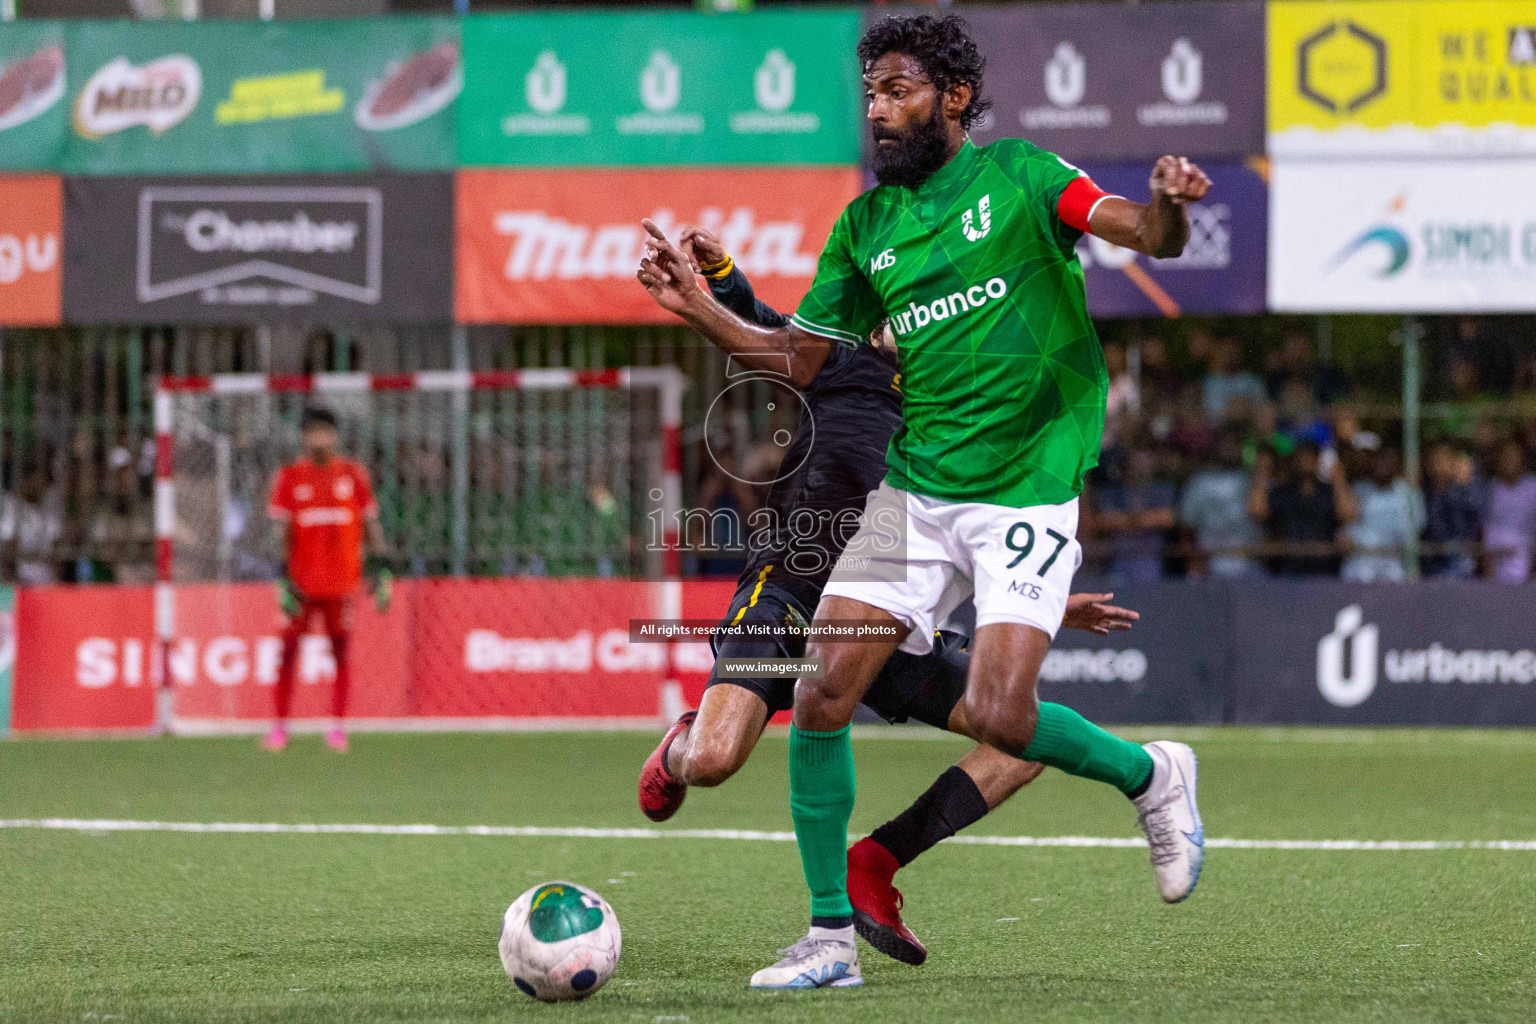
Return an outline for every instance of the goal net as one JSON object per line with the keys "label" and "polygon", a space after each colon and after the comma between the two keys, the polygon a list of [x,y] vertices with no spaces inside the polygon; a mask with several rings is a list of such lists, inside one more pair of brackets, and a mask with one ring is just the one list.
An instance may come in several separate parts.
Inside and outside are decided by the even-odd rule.
{"label": "goal net", "polygon": [[[322,407],[337,416],[342,454],[364,465],[370,474],[396,584],[397,607],[382,615],[359,600],[352,664],[354,713],[364,718],[487,718],[606,716],[629,708],[588,694],[599,655],[627,670],[646,704],[654,705],[667,651],[621,649],[610,634],[631,619],[669,611],[665,580],[676,573],[681,375],[669,367],[593,371],[551,370],[292,376],[237,374],[162,380],[157,394],[156,631],[162,646],[163,724],[255,721],[268,716],[281,648],[271,586],[283,567],[266,509],[274,474],[300,453],[300,418],[308,407]],[[314,635],[301,648],[296,713],[301,717],[328,707],[322,691],[335,672],[327,639]],[[508,697],[515,684],[537,689],[531,700]]]}

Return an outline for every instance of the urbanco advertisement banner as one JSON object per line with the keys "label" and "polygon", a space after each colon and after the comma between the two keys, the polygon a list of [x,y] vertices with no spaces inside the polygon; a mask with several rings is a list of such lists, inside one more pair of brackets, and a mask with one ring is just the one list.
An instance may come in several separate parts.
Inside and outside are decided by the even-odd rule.
{"label": "urbanco advertisement banner", "polygon": [[[1104,4],[1027,4],[999,7],[964,7],[956,10],[969,23],[982,54],[988,58],[984,94],[994,99],[993,108],[971,134],[980,146],[1002,137],[1022,137],[1073,162],[1153,160],[1164,154],[1238,158],[1264,150],[1264,6],[1256,2],[1209,3],[1173,2],[1142,5]],[[885,16],[885,8],[867,7],[866,22]]]}
{"label": "urbanco advertisement banner", "polygon": [[61,321],[62,244],[62,185],[59,177],[48,175],[0,176],[0,326],[55,326]]}
{"label": "urbanco advertisement banner", "polygon": [[1095,721],[1119,723],[1213,723],[1221,721],[1225,712],[1226,652],[1217,633],[1193,624],[1219,622],[1224,617],[1222,595],[1218,589],[1185,582],[1148,582],[1120,585],[1079,580],[1073,590],[1114,593],[1113,604],[1139,611],[1142,617],[1130,630],[1101,637],[1076,629],[1060,629],[1039,671],[1040,699],[1063,703]]}
{"label": "urbanco advertisement banner", "polygon": [[783,312],[792,312],[812,282],[818,256],[839,213],[860,191],[860,171],[851,167],[782,169],[532,170],[463,170],[457,176],[455,307],[457,320],[470,323],[676,323],[676,317],[657,306],[634,277],[647,238],[640,220],[650,217],[673,237],[684,223],[697,223],[714,230],[752,281],[760,299]]}
{"label": "urbanco advertisement banner", "polygon": [[66,173],[95,175],[342,172],[447,169],[454,165],[454,105],[464,81],[457,20],[451,18],[395,17],[334,21],[78,22],[68,27],[69,129],[63,168]]}
{"label": "urbanco advertisement banner", "polygon": [[68,322],[81,324],[311,322],[323,320],[442,324],[451,320],[452,175],[423,173],[360,176],[173,178],[66,178],[65,311]]}
{"label": "urbanco advertisement banner", "polygon": [[1283,312],[1515,312],[1536,310],[1536,188],[1536,159],[1475,161],[1273,162],[1270,213],[1269,305]]}
{"label": "urbanco advertisement banner", "polygon": [[1268,5],[1268,67],[1269,152],[1278,158],[1363,158],[1393,156],[1486,156],[1536,153],[1536,14],[1529,0],[1363,0],[1336,2],[1278,0]]}
{"label": "urbanco advertisement banner", "polygon": [[0,34],[0,170],[54,170],[59,167],[67,133],[65,25],[61,22],[23,20],[5,24]]}
{"label": "urbanco advertisement banner", "polygon": [[[1214,186],[1205,199],[1187,207],[1191,228],[1190,237],[1181,256],[1158,260],[1086,235],[1077,247],[1085,272],[1090,313],[1103,318],[1193,314],[1257,314],[1265,310],[1267,220],[1268,193],[1266,181],[1256,168],[1240,163],[1202,163]],[[1088,165],[1083,168],[1102,189],[1144,203],[1150,196],[1150,163],[1130,165]]]}
{"label": "urbanco advertisement banner", "polygon": [[856,164],[862,128],[859,75],[855,51],[860,21],[854,9],[803,9],[726,16],[677,12],[540,13],[474,16],[463,22],[467,82],[459,113],[459,162],[467,166]]}
{"label": "urbanco advertisement banner", "polygon": [[1234,587],[1231,592],[1233,721],[1244,723],[1536,725],[1536,609],[1516,588],[1495,584],[1424,583],[1413,585],[1351,585],[1334,582]]}

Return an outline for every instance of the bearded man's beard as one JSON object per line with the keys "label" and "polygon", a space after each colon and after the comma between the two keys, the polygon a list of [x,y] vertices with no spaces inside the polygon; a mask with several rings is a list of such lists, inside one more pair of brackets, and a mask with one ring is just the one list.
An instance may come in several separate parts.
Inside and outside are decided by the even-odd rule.
{"label": "bearded man's beard", "polygon": [[[872,124],[871,128],[875,143],[872,158],[875,179],[882,185],[892,185],[915,189],[948,161],[949,138],[944,118],[936,105],[928,120],[917,122],[903,132]],[[892,145],[881,145],[881,139],[895,140]]]}

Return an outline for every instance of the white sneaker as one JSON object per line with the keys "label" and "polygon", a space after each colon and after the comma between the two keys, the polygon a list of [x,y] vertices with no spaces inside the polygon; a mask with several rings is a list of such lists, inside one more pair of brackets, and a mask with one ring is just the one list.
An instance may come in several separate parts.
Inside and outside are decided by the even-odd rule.
{"label": "white sneaker", "polygon": [[756,972],[751,979],[751,987],[769,989],[793,989],[858,986],[863,984],[855,943],[851,933],[846,940],[808,935],[790,947],[779,950],[783,958],[773,965]]}
{"label": "white sneaker", "polygon": [[1148,790],[1133,801],[1138,809],[1138,825],[1146,835],[1157,885],[1162,899],[1171,904],[1187,898],[1195,887],[1201,871],[1204,851],[1204,831],[1196,800],[1197,759],[1191,748],[1185,744],[1168,741],[1159,741],[1143,745],[1153,759],[1154,767]]}

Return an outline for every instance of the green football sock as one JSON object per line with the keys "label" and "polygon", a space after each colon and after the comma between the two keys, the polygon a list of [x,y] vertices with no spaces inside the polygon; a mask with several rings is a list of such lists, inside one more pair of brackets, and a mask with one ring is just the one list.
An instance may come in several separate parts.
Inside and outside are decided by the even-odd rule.
{"label": "green football sock", "polygon": [[806,731],[791,725],[789,743],[790,802],[804,875],[811,894],[811,914],[817,918],[845,918],[853,913],[846,891],[847,840],[848,826],[855,799],[855,775],[849,727],[829,732]]}
{"label": "green football sock", "polygon": [[1073,775],[1111,784],[1130,797],[1145,789],[1154,765],[1150,756],[1141,746],[1115,736],[1090,722],[1073,710],[1060,704],[1041,702],[1036,730],[1033,739],[1021,755],[1024,759],[1039,762]]}

